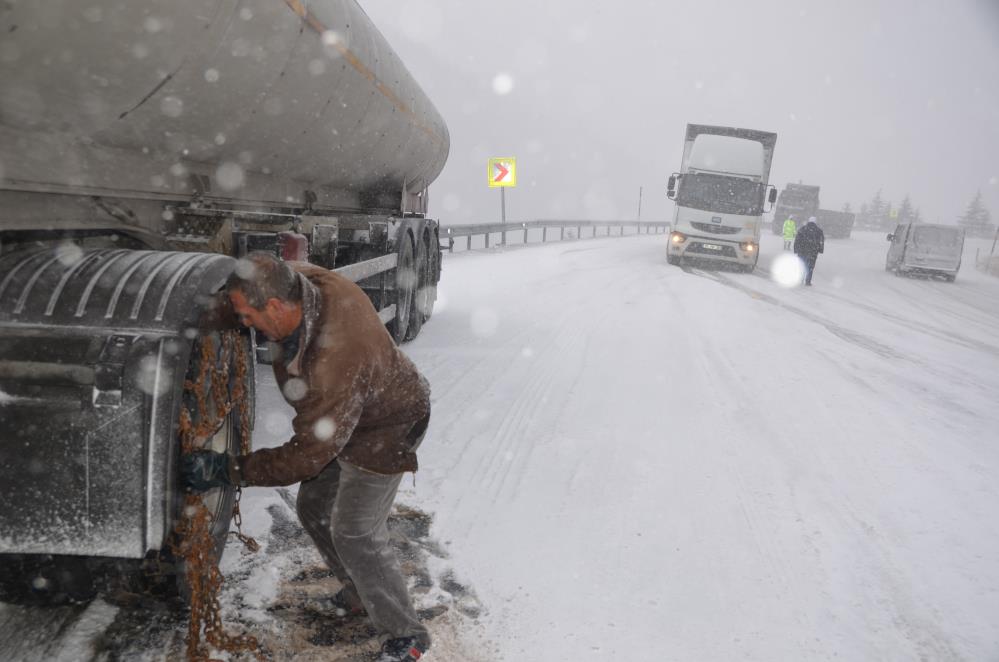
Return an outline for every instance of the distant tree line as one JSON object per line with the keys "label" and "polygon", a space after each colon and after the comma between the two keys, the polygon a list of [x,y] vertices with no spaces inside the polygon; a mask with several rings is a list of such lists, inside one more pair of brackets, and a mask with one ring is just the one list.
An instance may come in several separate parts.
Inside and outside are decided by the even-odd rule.
{"label": "distant tree line", "polygon": [[[854,228],[862,230],[891,231],[899,224],[924,222],[919,208],[913,205],[907,193],[898,206],[885,199],[880,188],[870,200],[861,204],[856,216]],[[989,211],[983,204],[980,189],[968,204],[964,213],[956,219],[958,225],[964,227],[969,236],[992,237],[996,230]],[[851,206],[848,202],[843,208],[843,212],[852,212]]]}

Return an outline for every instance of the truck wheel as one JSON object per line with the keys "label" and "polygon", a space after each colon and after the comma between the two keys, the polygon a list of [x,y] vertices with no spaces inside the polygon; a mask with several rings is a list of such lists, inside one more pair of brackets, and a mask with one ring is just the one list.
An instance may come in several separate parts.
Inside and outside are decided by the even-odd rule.
{"label": "truck wheel", "polygon": [[[179,538],[176,529],[177,519],[164,547],[148,561],[144,570],[144,588],[170,597],[178,595],[186,600],[190,598],[188,568],[182,554],[189,541]],[[200,500],[209,513],[210,546],[208,563],[217,563],[223,554],[231,523],[236,490],[232,485],[208,490],[200,495]],[[202,337],[194,344],[185,381],[199,383],[202,375],[203,343],[211,343],[215,360],[209,370],[228,375],[223,397],[232,398],[235,387],[237,355],[234,347],[232,355],[225,357],[221,335],[214,333]],[[215,426],[215,431],[202,448],[234,455],[239,454],[244,422],[240,414],[240,402],[229,400],[234,406]],[[200,405],[197,393],[185,391],[183,403],[196,427],[208,420],[217,420],[216,415],[226,403],[217,403],[214,389],[204,388],[204,410]],[[252,342],[247,335],[239,334],[236,341],[242,343],[246,366],[243,400],[247,409],[247,428],[252,427],[253,404],[255,398]],[[178,518],[185,516],[186,494],[177,486],[174,510]]]}
{"label": "truck wheel", "polygon": [[667,264],[675,266],[679,266],[681,258],[679,256],[675,256],[667,254]]}
{"label": "truck wheel", "polygon": [[422,329],[423,324],[430,318],[436,298],[436,271],[437,253],[432,250],[429,239],[425,237],[419,244],[416,256],[416,269],[418,276],[410,316],[409,326],[406,335],[406,340],[411,340],[417,337]]}
{"label": "truck wheel", "polygon": [[419,275],[416,270],[413,243],[407,233],[400,240],[396,271],[394,295],[396,308],[394,319],[389,322],[388,328],[396,343],[402,343],[407,337],[407,333],[411,322],[414,294]]}

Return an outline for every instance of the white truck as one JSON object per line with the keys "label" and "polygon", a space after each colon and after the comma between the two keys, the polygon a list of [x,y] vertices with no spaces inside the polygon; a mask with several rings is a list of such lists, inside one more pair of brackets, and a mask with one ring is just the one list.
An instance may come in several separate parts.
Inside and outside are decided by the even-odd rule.
{"label": "white truck", "polygon": [[680,172],[671,174],[668,181],[667,196],[676,202],[671,234],[668,241],[667,262],[677,266],[685,259],[707,260],[732,264],[750,273],[757,265],[762,218],[767,202],[771,205],[776,201],[777,190],[768,183],[777,133],[740,128],[687,124],[686,134]]}

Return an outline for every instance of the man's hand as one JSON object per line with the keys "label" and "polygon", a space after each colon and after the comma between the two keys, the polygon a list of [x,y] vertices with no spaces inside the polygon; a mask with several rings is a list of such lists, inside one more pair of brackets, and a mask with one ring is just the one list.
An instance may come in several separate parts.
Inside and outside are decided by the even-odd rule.
{"label": "man's hand", "polygon": [[213,488],[232,484],[229,475],[229,458],[228,454],[205,450],[199,450],[181,455],[180,466],[180,476],[181,484],[188,489],[195,492],[203,492]]}

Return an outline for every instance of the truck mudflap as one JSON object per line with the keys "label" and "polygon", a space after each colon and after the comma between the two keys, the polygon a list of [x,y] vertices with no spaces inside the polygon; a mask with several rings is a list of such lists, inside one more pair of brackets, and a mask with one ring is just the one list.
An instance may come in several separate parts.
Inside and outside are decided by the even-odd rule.
{"label": "truck mudflap", "polygon": [[58,554],[136,558],[161,547],[170,528],[174,509],[178,422],[185,376],[201,313],[233,268],[234,258],[213,254],[102,249],[90,251],[66,244],[58,248],[14,253],[0,257],[0,554]]}

